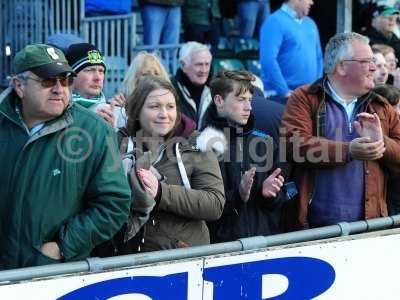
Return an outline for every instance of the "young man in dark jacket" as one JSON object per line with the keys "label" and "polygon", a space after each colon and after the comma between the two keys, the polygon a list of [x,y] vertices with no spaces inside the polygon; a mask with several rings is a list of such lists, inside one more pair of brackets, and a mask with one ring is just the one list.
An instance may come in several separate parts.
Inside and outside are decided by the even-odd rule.
{"label": "young man in dark jacket", "polygon": [[220,164],[226,195],[226,202],[222,217],[217,221],[209,224],[211,238],[211,242],[221,242],[230,241],[240,238],[277,233],[280,213],[280,203],[278,195],[283,185],[284,179],[279,168],[272,172],[274,147],[272,138],[260,131],[254,129],[254,117],[251,112],[251,101],[253,89],[252,82],[255,78],[251,73],[244,71],[223,71],[211,82],[211,92],[213,101],[208,110],[205,125],[223,131],[228,141],[228,150]]}

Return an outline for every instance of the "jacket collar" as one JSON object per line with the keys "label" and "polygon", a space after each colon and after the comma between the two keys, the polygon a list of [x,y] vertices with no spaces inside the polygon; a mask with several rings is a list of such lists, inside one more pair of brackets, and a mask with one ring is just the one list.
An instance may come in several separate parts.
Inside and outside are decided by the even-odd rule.
{"label": "jacket collar", "polygon": [[181,121],[177,128],[175,133],[174,136],[177,137],[181,137],[188,138],[194,131],[196,127],[196,123],[191,119],[185,115],[186,114],[181,113]]}
{"label": "jacket collar", "polygon": [[[28,142],[25,146],[30,143],[42,136],[50,134],[58,131],[67,127],[73,123],[73,119],[71,111],[73,104],[71,99],[64,112],[61,116],[45,122],[45,126],[41,130],[30,137]],[[26,130],[16,110],[17,101],[21,101],[20,100],[12,88],[7,88],[0,96],[0,114],[2,114],[11,121],[25,130]]]}
{"label": "jacket collar", "polygon": [[16,108],[17,102],[17,96],[13,88],[9,87],[0,95],[0,113],[2,114],[13,122],[19,125],[19,126],[23,126],[19,118],[15,108]]}
{"label": "jacket collar", "polygon": [[[379,43],[383,43],[398,42],[398,37],[393,33],[387,36],[373,27],[371,27],[371,28],[362,33],[363,34],[369,37],[371,40],[380,41]],[[376,43],[378,42],[373,42]]]}
{"label": "jacket collar", "polygon": [[[308,87],[307,92],[310,94],[319,95],[318,99],[321,101],[325,101],[326,97],[327,89],[327,81],[328,79],[325,75],[324,77],[316,81]],[[367,101],[369,102],[373,100],[376,101],[383,103],[386,102],[374,92],[370,91],[358,98],[361,102]]]}
{"label": "jacket collar", "polygon": [[195,102],[198,106],[199,105],[202,93],[205,86],[206,85],[197,85],[193,84],[189,78],[187,76],[182,70],[180,67],[177,71],[176,76],[176,80],[182,85],[186,88],[190,96]]}
{"label": "jacket collar", "polygon": [[[325,76],[312,84],[308,87],[307,92],[308,93],[316,96],[317,101],[316,106],[313,111],[313,115],[316,121],[315,125],[316,135],[324,137],[325,135],[325,128],[326,106],[326,102],[328,91],[327,82],[328,78]],[[385,100],[374,92],[370,91],[362,96],[358,98],[358,105],[363,105],[366,109],[372,101],[384,104]]]}
{"label": "jacket collar", "polygon": [[244,136],[249,134],[254,130],[255,124],[255,119],[253,114],[251,113],[248,121],[246,125],[242,126],[236,126],[234,125],[225,118],[223,118],[219,116],[218,115],[216,107],[214,103],[212,103],[209,108],[207,116],[207,120],[204,125],[207,126],[211,126],[215,127],[220,130],[225,130],[223,129],[229,128],[231,134],[233,134],[237,136]]}

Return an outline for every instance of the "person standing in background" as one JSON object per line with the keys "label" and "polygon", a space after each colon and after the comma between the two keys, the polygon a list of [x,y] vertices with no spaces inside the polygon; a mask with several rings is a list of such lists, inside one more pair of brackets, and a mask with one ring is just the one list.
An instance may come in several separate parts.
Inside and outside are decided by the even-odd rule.
{"label": "person standing in background", "polygon": [[146,45],[173,44],[178,44],[180,39],[181,17],[181,7],[185,0],[138,0],[139,3],[143,26],[143,44]]}
{"label": "person standing in background", "polygon": [[266,18],[270,13],[270,4],[269,0],[238,0],[238,13],[240,36],[242,38],[252,38],[259,39],[260,29],[263,23]]}
{"label": "person standing in background", "polygon": [[298,87],[304,84],[311,83],[322,76],[323,68],[322,53],[318,29],[314,21],[307,16],[313,3],[313,0],[287,0],[278,10],[269,16],[262,26],[260,37],[260,48],[261,76],[264,84],[264,88],[267,93],[272,99],[285,104],[289,95]]}
{"label": "person standing in background", "polygon": [[190,0],[185,3],[183,7],[183,16],[184,38],[185,42],[195,41],[204,44],[211,45],[211,52],[215,53],[218,45],[220,34],[220,27],[221,15],[219,7],[219,2],[216,0]]}

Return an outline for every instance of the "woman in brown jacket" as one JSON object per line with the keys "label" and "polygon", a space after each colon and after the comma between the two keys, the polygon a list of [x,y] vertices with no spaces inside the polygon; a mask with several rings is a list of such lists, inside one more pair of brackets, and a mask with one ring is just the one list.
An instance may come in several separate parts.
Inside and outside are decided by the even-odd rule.
{"label": "woman in brown jacket", "polygon": [[[132,213],[125,232],[125,242],[135,236],[140,228],[143,228],[138,251],[148,251],[201,245],[209,243],[209,234],[205,221],[215,220],[219,218],[223,210],[225,200],[223,184],[216,154],[212,151],[223,153],[224,136],[215,131],[200,134],[196,131],[194,122],[180,113],[175,90],[169,82],[159,77],[151,76],[146,76],[138,82],[138,86],[128,100],[127,113],[128,117],[126,143],[128,147],[127,152],[132,154],[131,166],[127,165],[132,189],[133,198]],[[221,140],[219,151],[207,147],[207,141],[214,139],[209,144],[215,145],[215,138]],[[135,251],[127,242],[122,252],[127,253]]]}

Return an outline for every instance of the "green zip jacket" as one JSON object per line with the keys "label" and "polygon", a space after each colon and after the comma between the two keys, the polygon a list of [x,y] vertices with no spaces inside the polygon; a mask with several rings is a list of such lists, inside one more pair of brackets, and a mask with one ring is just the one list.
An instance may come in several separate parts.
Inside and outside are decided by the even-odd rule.
{"label": "green zip jacket", "polygon": [[41,254],[40,249],[44,243],[52,241],[57,242],[66,261],[86,259],[94,246],[112,237],[121,227],[126,220],[129,212],[131,194],[127,180],[122,169],[114,130],[98,117],[81,106],[71,103],[62,115],[46,123],[40,131],[30,136],[16,109],[19,99],[11,89],[7,89],[0,97],[0,155],[1,159],[0,184],[0,267],[4,269],[48,264],[59,262]]}

